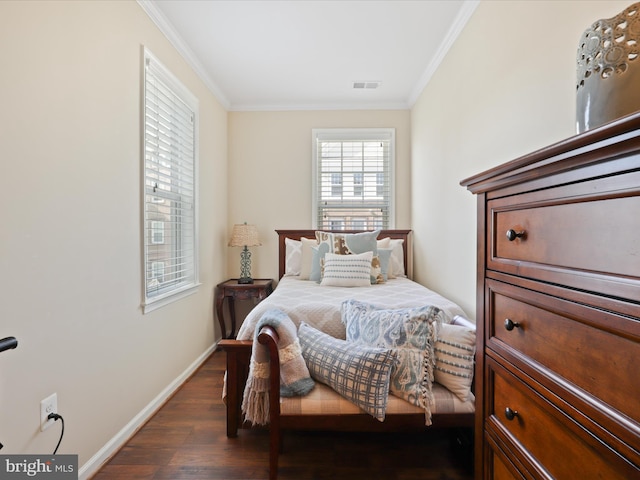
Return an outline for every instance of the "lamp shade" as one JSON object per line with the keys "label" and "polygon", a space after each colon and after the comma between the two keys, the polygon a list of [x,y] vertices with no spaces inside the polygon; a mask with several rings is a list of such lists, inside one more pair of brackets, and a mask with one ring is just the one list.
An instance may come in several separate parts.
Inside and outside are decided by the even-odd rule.
{"label": "lamp shade", "polygon": [[237,224],[233,226],[232,234],[228,246],[234,247],[255,246],[260,246],[261,244],[256,226],[244,223],[245,224]]}

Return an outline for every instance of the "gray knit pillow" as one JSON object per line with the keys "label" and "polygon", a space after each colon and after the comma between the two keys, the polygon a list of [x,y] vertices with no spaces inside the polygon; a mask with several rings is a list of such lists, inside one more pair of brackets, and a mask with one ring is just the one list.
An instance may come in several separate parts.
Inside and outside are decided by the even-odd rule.
{"label": "gray knit pillow", "polygon": [[396,360],[395,353],[387,349],[366,347],[362,345],[356,345],[330,336],[302,322],[299,327],[298,334],[303,356],[312,377],[317,380],[331,387],[338,393],[380,421],[384,421],[388,397],[391,372]]}

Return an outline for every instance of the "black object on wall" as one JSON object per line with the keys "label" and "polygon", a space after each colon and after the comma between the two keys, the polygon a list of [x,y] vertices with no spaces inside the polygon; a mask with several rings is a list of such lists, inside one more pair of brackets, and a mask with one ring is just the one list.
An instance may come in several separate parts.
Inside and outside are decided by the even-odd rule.
{"label": "black object on wall", "polygon": [[[17,339],[14,337],[7,337],[0,340],[0,352],[11,349],[15,349],[17,347],[18,343]],[[0,444],[0,449],[4,448],[2,443],[0,443]]]}
{"label": "black object on wall", "polygon": [[18,343],[17,339],[14,337],[7,337],[0,340],[0,352],[11,349],[15,349],[17,347]]}

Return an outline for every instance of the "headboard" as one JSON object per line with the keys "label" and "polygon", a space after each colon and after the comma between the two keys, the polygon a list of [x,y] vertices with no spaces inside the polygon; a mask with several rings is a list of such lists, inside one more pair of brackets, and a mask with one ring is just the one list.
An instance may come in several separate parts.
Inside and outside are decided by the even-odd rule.
{"label": "headboard", "polygon": [[[400,239],[404,240],[403,246],[404,266],[407,277],[413,279],[412,240],[412,230],[402,230],[394,229],[392,230],[382,230],[378,237],[380,239],[389,237],[393,239]],[[314,239],[316,230],[276,230],[278,235],[279,271],[279,279],[285,274],[285,266],[286,250],[285,239],[289,238],[293,240],[299,240],[304,237]],[[332,232],[336,233],[362,233],[361,231],[349,230],[341,230]]]}

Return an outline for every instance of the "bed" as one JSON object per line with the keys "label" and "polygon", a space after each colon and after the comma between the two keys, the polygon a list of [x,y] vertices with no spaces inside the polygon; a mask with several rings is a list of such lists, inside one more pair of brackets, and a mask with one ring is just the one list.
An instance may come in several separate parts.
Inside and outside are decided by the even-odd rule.
{"label": "bed", "polygon": [[[351,288],[325,282],[324,276],[319,284],[308,264],[310,252],[302,249],[316,244],[316,230],[277,230],[279,250],[279,283],[273,293],[254,308],[245,319],[235,340],[224,340],[219,344],[227,353],[227,368],[224,393],[227,410],[227,436],[236,437],[238,429],[253,426],[244,420],[241,408],[243,392],[248,373],[254,337],[268,348],[271,356],[271,380],[280,378],[278,355],[278,333],[267,325],[256,332],[256,325],[266,313],[275,309],[285,312],[299,330],[301,325],[340,340],[347,339],[347,328],[343,320],[345,302],[352,302],[356,305],[377,305],[386,310],[422,308],[426,305],[435,306],[442,323],[466,333],[465,342],[454,339],[453,345],[464,343],[467,350],[475,348],[475,325],[468,320],[464,311],[458,305],[412,280],[412,232],[408,230],[381,230],[375,239],[378,256],[387,256],[384,267],[375,273],[380,282],[366,286]],[[455,366],[446,366],[439,375],[450,389],[435,381],[430,386],[434,401],[426,422],[424,408],[389,394],[384,422],[345,399],[326,401],[326,395],[334,393],[331,388],[319,382],[310,394],[304,397],[280,398],[277,386],[279,381],[274,381],[271,390],[271,427],[272,434],[270,462],[271,478],[277,477],[277,457],[282,442],[280,431],[291,429],[353,431],[415,431],[433,426],[446,427],[473,427],[475,400],[469,375],[463,381],[468,394],[461,395],[456,389],[460,378]],[[471,356],[449,364],[464,368],[472,377],[473,367],[473,350]],[[338,236],[363,234],[367,232],[333,232]],[[372,266],[370,282],[374,283],[374,270]],[[323,409],[328,403],[333,404],[330,410]],[[441,345],[444,339],[438,338],[436,346]],[[325,274],[330,267],[327,260]]]}

